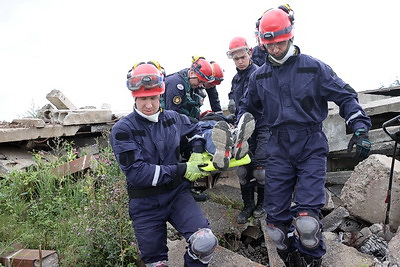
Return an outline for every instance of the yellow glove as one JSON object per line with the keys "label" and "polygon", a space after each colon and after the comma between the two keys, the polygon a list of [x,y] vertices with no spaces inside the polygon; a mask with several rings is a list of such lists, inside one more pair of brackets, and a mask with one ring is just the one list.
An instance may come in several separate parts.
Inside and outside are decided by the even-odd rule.
{"label": "yellow glove", "polygon": [[197,153],[193,152],[190,157],[188,161],[189,162],[198,162],[198,164],[202,164],[203,162],[203,154],[201,153]]}
{"label": "yellow glove", "polygon": [[204,171],[200,170],[198,166],[198,162],[194,162],[188,161],[186,164],[186,171],[184,175],[184,177],[193,182],[194,181],[195,181],[198,179],[208,176],[209,173]]}

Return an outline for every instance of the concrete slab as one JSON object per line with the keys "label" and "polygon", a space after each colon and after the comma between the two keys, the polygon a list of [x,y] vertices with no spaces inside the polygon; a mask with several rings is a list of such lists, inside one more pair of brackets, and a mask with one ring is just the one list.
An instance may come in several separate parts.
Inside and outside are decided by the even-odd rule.
{"label": "concrete slab", "polygon": [[47,125],[43,128],[0,128],[0,143],[13,142],[18,141],[31,140],[41,138],[49,138],[63,136],[73,136],[77,133],[81,126],[73,126],[51,125]]}
{"label": "concrete slab", "polygon": [[101,109],[103,110],[93,109],[80,109],[78,110],[57,110],[52,112],[52,117],[54,122],[62,124],[65,126],[71,125],[90,124],[102,123],[111,122],[112,118],[112,110],[107,110]]}
{"label": "concrete slab", "polygon": [[60,91],[55,89],[46,95],[46,98],[58,109],[68,109],[73,110],[78,108]]}
{"label": "concrete slab", "polygon": [[23,118],[21,119],[14,119],[12,122],[12,123],[19,124],[29,127],[43,128],[45,126],[45,122],[41,119],[37,118]]}

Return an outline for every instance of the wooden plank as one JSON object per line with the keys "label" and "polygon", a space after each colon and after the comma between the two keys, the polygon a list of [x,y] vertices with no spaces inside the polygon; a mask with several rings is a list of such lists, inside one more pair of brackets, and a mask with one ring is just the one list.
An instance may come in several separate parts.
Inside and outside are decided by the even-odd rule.
{"label": "wooden plank", "polygon": [[9,255],[0,257],[1,264],[7,267],[30,267],[39,266],[40,263],[42,267],[58,267],[58,256],[55,250],[48,250],[26,249],[22,249]]}

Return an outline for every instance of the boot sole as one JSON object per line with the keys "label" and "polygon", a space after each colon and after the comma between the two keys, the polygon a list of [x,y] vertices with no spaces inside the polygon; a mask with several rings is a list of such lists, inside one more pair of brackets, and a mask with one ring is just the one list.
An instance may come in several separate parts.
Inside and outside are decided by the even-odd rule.
{"label": "boot sole", "polygon": [[216,151],[212,158],[213,166],[217,169],[222,170],[226,170],[229,166],[231,155],[231,148],[233,145],[233,141],[232,136],[229,125],[224,121],[220,121],[213,127],[212,134],[212,138],[213,142],[216,147]]}
{"label": "boot sole", "polygon": [[254,118],[252,114],[245,112],[241,117],[238,124],[238,130],[235,143],[234,148],[233,154],[235,159],[237,160],[244,157],[248,152],[249,148],[247,141],[251,136],[255,128],[255,123]]}

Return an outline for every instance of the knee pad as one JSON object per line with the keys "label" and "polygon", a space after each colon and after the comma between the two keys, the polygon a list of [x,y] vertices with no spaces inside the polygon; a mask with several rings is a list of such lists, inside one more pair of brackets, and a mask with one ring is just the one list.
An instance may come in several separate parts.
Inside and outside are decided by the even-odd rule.
{"label": "knee pad", "polygon": [[215,249],[218,244],[218,240],[211,230],[207,228],[202,228],[197,231],[190,236],[188,240],[189,245],[188,248],[188,252],[189,256],[196,260],[198,260],[204,264],[208,264],[211,259],[212,259],[213,253]]}
{"label": "knee pad", "polygon": [[321,229],[318,217],[310,212],[299,212],[294,222],[295,227],[299,235],[299,238],[302,245],[309,249],[314,249],[319,245],[321,236]]}
{"label": "knee pad", "polygon": [[283,251],[288,250],[294,241],[294,233],[293,231],[289,231],[289,227],[282,225],[277,225],[277,226],[270,224],[268,224],[266,229],[268,234],[274,242],[275,244],[277,249]]}
{"label": "knee pad", "polygon": [[246,180],[247,174],[247,168],[244,166],[238,166],[236,171],[237,173],[237,177],[238,175],[240,185],[244,185],[248,183],[247,178]]}
{"label": "knee pad", "polygon": [[253,172],[253,177],[256,179],[257,183],[263,186],[265,185],[265,169],[263,168],[259,169],[254,169]]}

